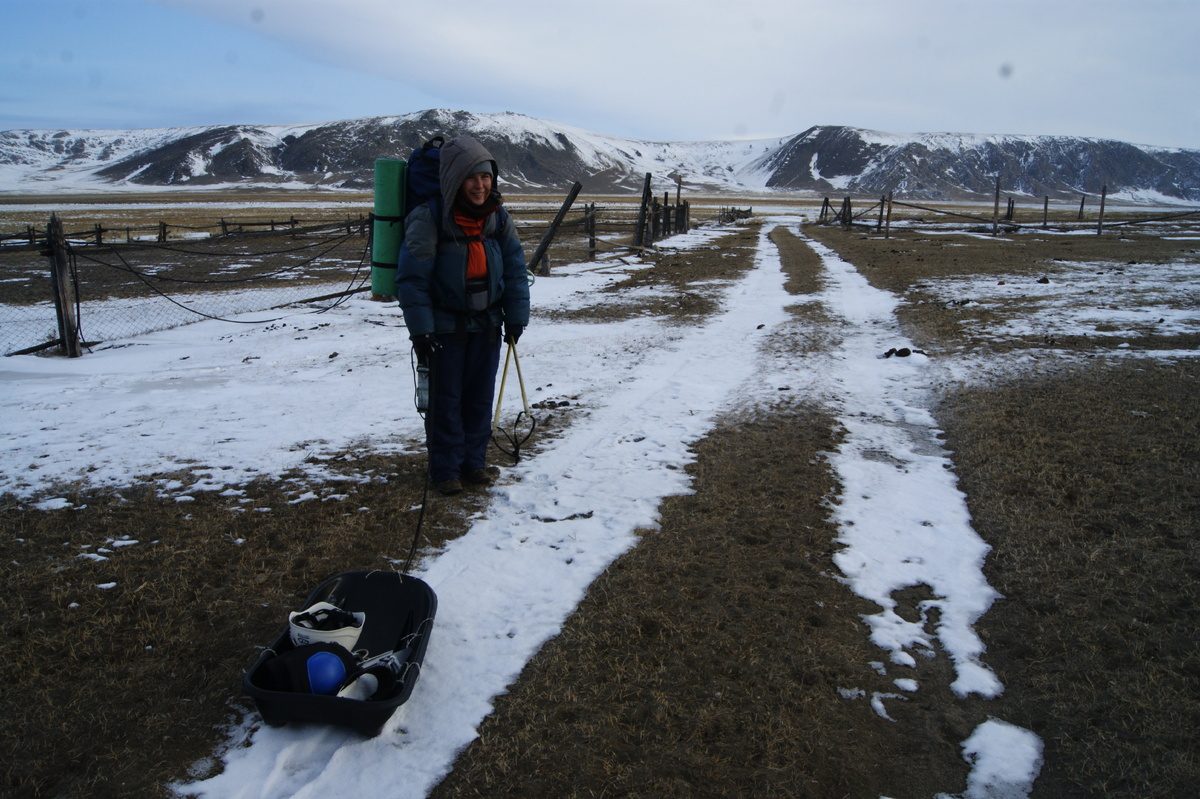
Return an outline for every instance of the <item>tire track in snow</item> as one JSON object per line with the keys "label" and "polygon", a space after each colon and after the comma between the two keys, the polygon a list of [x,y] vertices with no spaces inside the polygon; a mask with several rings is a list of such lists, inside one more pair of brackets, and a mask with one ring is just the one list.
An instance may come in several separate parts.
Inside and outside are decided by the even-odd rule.
{"label": "tire track in snow", "polygon": [[[832,316],[842,319],[840,344],[820,357],[829,359],[821,392],[836,406],[847,436],[830,458],[843,492],[833,512],[842,548],[833,558],[854,592],[880,606],[881,611],[866,617],[873,643],[890,652],[893,666],[902,669],[916,665],[914,654],[935,656],[935,640],[954,662],[956,678],[950,687],[957,696],[998,697],[1004,687],[981,659],[985,649],[973,626],[999,596],[987,583],[982,570],[989,547],[972,528],[965,497],[958,489],[951,459],[938,440],[939,431],[930,411],[931,364],[923,354],[886,358],[888,350],[914,347],[901,333],[894,313],[900,301],[888,292],[877,289],[832,250],[796,232],[821,257],[827,285],[818,296]],[[980,724],[963,745],[964,757],[973,765],[964,797],[1027,796],[1041,767],[1042,742],[1034,733],[994,718]],[[897,613],[893,592],[921,584],[929,587],[933,597],[917,604],[920,620],[912,623]],[[902,698],[902,694],[874,695],[871,702],[879,715],[887,719],[885,700]],[[901,671],[896,683],[906,691],[918,690],[918,684]]]}
{"label": "tire track in snow", "polygon": [[[857,270],[823,245],[802,236],[822,259],[827,283],[820,297],[832,315],[843,320],[840,343],[831,354],[827,378],[848,435],[831,460],[843,488],[834,516],[839,526],[842,549],[833,558],[857,594],[878,604],[883,610],[867,618],[873,643],[890,652],[892,661],[901,666],[915,665],[914,653],[933,655],[935,635],[928,629],[933,612],[937,611],[936,641],[955,663],[957,678],[951,687],[957,695],[998,696],[1003,687],[980,658],[984,648],[972,626],[998,596],[985,580],[981,567],[990,548],[972,528],[965,497],[958,489],[949,454],[942,448],[936,423],[929,411],[930,361],[918,351],[907,357],[883,357],[888,350],[915,347],[901,333],[894,314],[899,302],[891,293],[873,288]],[[921,622],[909,622],[896,613],[895,590],[926,584],[935,597],[919,604]]]}

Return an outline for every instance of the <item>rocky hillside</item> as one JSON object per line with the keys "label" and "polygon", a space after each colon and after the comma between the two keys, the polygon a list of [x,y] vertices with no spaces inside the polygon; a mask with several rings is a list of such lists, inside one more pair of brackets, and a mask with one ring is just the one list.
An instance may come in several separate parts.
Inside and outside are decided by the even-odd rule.
{"label": "rocky hillside", "polygon": [[374,161],[379,158],[401,158],[433,135],[467,132],[479,137],[501,162],[503,184],[525,191],[563,191],[578,179],[591,193],[640,191],[645,173],[654,174],[656,192],[673,186],[678,175],[691,190],[785,190],[819,194],[877,196],[890,191],[913,199],[959,199],[991,197],[998,175],[1005,193],[1037,197],[1096,194],[1107,184],[1110,196],[1131,200],[1179,203],[1200,202],[1200,151],[1157,148],[1089,138],[955,134],[890,134],[845,127],[815,127],[793,137],[743,142],[648,142],[622,139],[511,113],[484,115],[436,110],[404,115],[295,126],[229,126],[131,131],[0,131],[0,192],[97,191],[161,187],[256,187],[368,189],[373,185]]}
{"label": "rocky hillside", "polygon": [[1149,200],[1200,201],[1200,151],[1145,147],[1109,140],[1054,136],[992,136],[961,134],[892,135],[844,127],[815,127],[783,143],[761,162],[768,187],[848,192],[878,196],[891,191],[904,196],[941,199],[994,194],[998,176],[1004,193],[1037,197],[1101,193],[1106,185],[1110,195]]}

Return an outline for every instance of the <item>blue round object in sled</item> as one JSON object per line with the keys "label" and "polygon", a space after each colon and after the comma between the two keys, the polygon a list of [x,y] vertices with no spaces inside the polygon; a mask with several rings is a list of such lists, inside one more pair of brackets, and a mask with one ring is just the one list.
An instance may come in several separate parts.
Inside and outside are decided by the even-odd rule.
{"label": "blue round object in sled", "polygon": [[307,659],[306,668],[311,691],[316,694],[327,695],[335,694],[346,677],[346,670],[344,662],[331,652],[317,652]]}

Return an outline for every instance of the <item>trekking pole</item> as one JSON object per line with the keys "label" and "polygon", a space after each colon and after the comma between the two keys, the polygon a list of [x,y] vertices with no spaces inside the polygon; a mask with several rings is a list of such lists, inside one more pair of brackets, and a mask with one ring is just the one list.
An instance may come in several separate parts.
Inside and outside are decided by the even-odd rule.
{"label": "trekking pole", "polygon": [[515,342],[509,344],[513,356],[514,366],[515,364],[518,380],[518,384],[520,388],[522,399],[524,413],[532,419],[532,415],[528,401],[526,390],[521,370],[518,353],[516,347]]}
{"label": "trekking pole", "polygon": [[[513,457],[517,463],[520,459],[520,448],[532,435],[536,427],[536,423],[529,406],[527,396],[515,343],[509,342],[497,400],[495,413],[493,419],[493,439],[500,450]],[[503,397],[510,361],[515,364],[523,405],[523,411],[519,413],[514,423],[512,435],[502,429],[499,423]],[[530,430],[522,437],[517,439],[517,428],[523,415],[530,420]],[[505,448],[495,437],[496,432],[504,434],[511,446],[511,450]]]}
{"label": "trekking pole", "polygon": [[507,380],[509,365],[513,348],[510,342],[506,355],[501,380],[500,387],[498,392],[492,426],[494,432],[499,429],[499,420],[504,392]]}

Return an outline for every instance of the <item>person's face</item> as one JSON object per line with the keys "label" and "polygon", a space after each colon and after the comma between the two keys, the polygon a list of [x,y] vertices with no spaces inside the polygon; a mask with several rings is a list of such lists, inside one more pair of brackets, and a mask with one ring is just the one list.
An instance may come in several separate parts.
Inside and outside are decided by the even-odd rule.
{"label": "person's face", "polygon": [[478,206],[482,205],[487,199],[491,192],[493,179],[491,174],[482,172],[469,175],[462,184],[462,193],[470,204]]}

